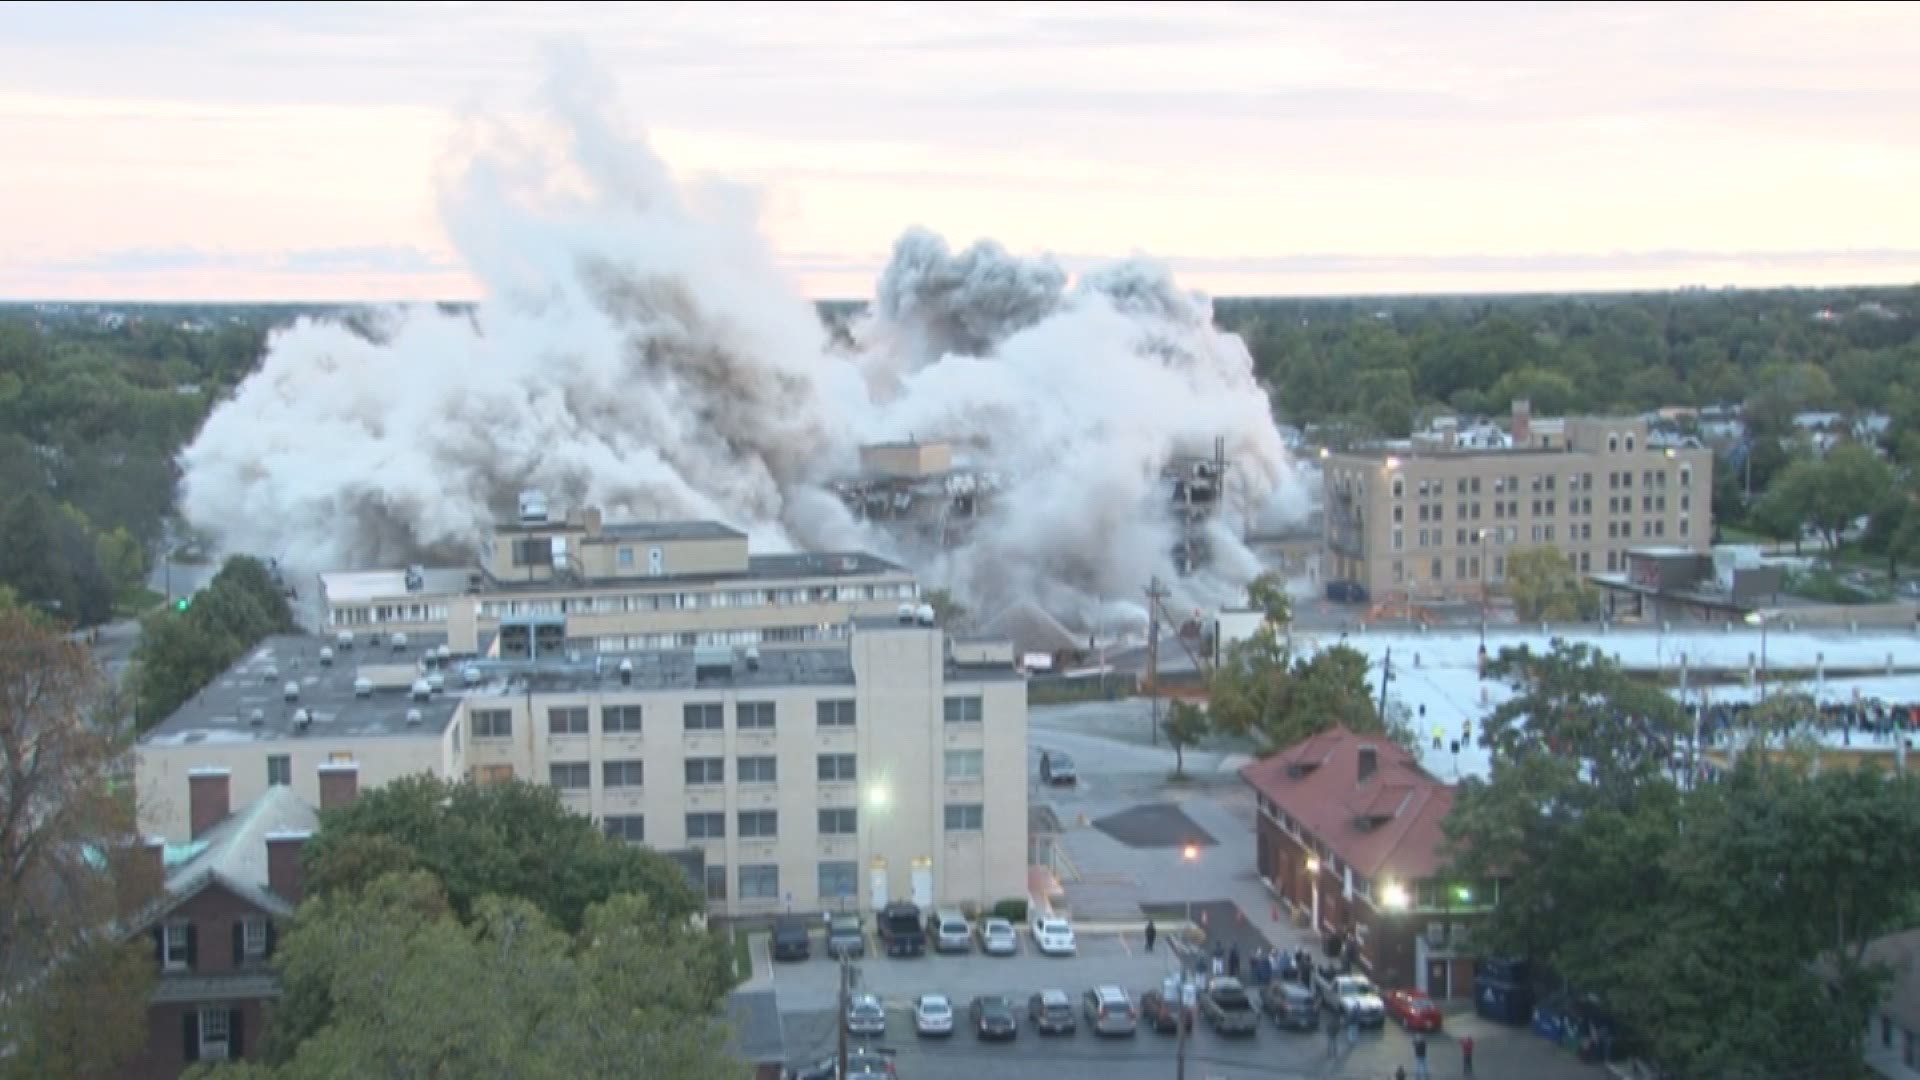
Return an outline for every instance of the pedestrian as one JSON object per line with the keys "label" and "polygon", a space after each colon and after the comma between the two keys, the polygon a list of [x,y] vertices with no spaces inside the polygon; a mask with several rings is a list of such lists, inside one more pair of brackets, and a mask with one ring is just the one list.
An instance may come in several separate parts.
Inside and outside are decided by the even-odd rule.
{"label": "pedestrian", "polygon": [[1227,972],[1230,977],[1237,979],[1240,973],[1241,961],[1241,955],[1237,943],[1230,948],[1227,963]]}
{"label": "pedestrian", "polygon": [[1153,921],[1149,919],[1146,924],[1144,934],[1146,950],[1149,952],[1153,951],[1157,935],[1157,929]]}
{"label": "pedestrian", "polygon": [[1462,1056],[1463,1074],[1469,1077],[1473,1075],[1473,1062],[1474,1040],[1470,1034],[1460,1039],[1460,1044]]}
{"label": "pedestrian", "polygon": [[1394,1074],[1394,1080],[1407,1080],[1404,1064],[1396,1067]]}
{"label": "pedestrian", "polygon": [[1328,1012],[1325,1029],[1327,1037],[1327,1059],[1333,1059],[1337,1054],[1340,1025],[1340,1019],[1337,1013]]}
{"label": "pedestrian", "polygon": [[1428,1064],[1427,1055],[1428,1046],[1424,1035],[1417,1035],[1413,1042],[1413,1050],[1415,1061],[1415,1080],[1431,1080],[1431,1075]]}
{"label": "pedestrian", "polygon": [[1350,1047],[1357,1043],[1359,1029],[1358,1014],[1349,1012],[1346,1018],[1347,1041]]}

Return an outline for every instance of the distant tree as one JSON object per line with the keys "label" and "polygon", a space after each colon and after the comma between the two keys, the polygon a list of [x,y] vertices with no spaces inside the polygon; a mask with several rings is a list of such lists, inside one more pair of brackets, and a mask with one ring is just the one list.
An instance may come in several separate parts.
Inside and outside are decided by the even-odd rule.
{"label": "distant tree", "polygon": [[260,560],[245,556],[233,556],[203,591],[191,598],[185,611],[170,607],[149,614],[142,622],[142,635],[136,650],[134,684],[140,725],[143,730],[161,722],[265,637],[294,629],[291,609],[278,583]]}
{"label": "distant tree", "polygon": [[1214,730],[1254,739],[1264,752],[1276,750],[1337,725],[1362,733],[1387,732],[1367,682],[1367,662],[1364,654],[1344,645],[1332,646],[1306,658],[1290,658],[1268,625],[1250,639],[1235,644],[1209,682],[1209,712]]}
{"label": "distant tree", "polygon": [[1292,622],[1291,601],[1283,578],[1276,573],[1268,572],[1258,576],[1248,586],[1249,603],[1251,607],[1262,612],[1266,627],[1284,629]]}
{"label": "distant tree", "polygon": [[1810,527],[1819,533],[1831,551],[1837,549],[1843,535],[1861,519],[1885,507],[1892,489],[1892,475],[1886,464],[1864,446],[1846,442],[1832,449],[1824,459],[1800,459],[1777,475],[1755,508],[1754,522],[1772,534],[1791,528],[1797,544],[1800,527]]}
{"label": "distant tree", "polygon": [[1564,374],[1535,367],[1524,367],[1509,372],[1496,383],[1488,395],[1490,402],[1511,404],[1514,400],[1528,400],[1532,410],[1539,415],[1562,415],[1577,408],[1582,396],[1573,381]]}
{"label": "distant tree", "polygon": [[941,589],[929,589],[922,592],[920,601],[934,609],[937,621],[943,626],[957,628],[965,626],[969,617],[968,609],[958,602],[950,591]]}
{"label": "distant tree", "polygon": [[1507,591],[1514,602],[1517,615],[1525,621],[1547,620],[1564,621],[1593,619],[1599,614],[1599,600],[1596,590],[1586,582],[1557,549],[1550,545],[1514,551],[1507,558]]}
{"label": "distant tree", "polygon": [[1184,751],[1202,741],[1209,732],[1210,724],[1207,712],[1198,706],[1186,701],[1175,699],[1170,703],[1168,712],[1162,723],[1162,730],[1169,744],[1176,753],[1175,778],[1184,778]]}

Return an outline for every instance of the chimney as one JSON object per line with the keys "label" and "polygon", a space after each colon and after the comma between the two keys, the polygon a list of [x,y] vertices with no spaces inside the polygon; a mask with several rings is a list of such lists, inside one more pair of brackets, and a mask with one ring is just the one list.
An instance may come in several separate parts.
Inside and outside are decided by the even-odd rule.
{"label": "chimney", "polygon": [[1511,435],[1514,448],[1524,448],[1532,445],[1530,400],[1526,399],[1515,399],[1512,403]]}
{"label": "chimney", "polygon": [[165,890],[165,841],[163,837],[146,837],[134,845],[120,873],[116,875],[120,911],[123,916],[132,916],[147,906]]}
{"label": "chimney", "polygon": [[1365,784],[1377,773],[1377,753],[1376,748],[1370,745],[1359,747],[1357,758],[1357,784]]}
{"label": "chimney", "polygon": [[452,601],[448,606],[448,646],[452,655],[471,656],[479,653],[478,600],[472,597],[462,597]]}
{"label": "chimney", "polygon": [[304,889],[302,855],[311,834],[304,831],[270,832],[265,839],[267,851],[268,886],[271,891],[291,904],[297,905],[302,901]]}
{"label": "chimney", "polygon": [[190,824],[191,838],[197,839],[229,816],[230,810],[230,770],[223,767],[202,767],[189,770]]}
{"label": "chimney", "polygon": [[356,762],[323,762],[318,767],[320,800],[320,810],[324,812],[350,803],[357,797],[358,767]]}
{"label": "chimney", "polygon": [[603,513],[599,507],[587,507],[582,514],[582,523],[588,536],[597,536],[602,533],[603,523]]}

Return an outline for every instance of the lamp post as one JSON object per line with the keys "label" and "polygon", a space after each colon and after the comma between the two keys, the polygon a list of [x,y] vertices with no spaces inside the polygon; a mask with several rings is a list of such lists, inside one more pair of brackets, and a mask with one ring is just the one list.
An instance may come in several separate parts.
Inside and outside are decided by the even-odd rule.
{"label": "lamp post", "polygon": [[1320,895],[1318,885],[1318,878],[1321,867],[1319,859],[1313,856],[1309,856],[1304,864],[1309,876],[1311,888],[1311,908],[1312,930],[1315,935],[1320,934]]}
{"label": "lamp post", "polygon": [[[869,890],[871,895],[871,869],[882,869],[883,875],[887,873],[885,860],[875,851],[874,840],[875,828],[874,819],[885,810],[889,802],[889,793],[884,783],[877,783],[867,788],[864,811],[867,854],[870,873]],[[888,882],[886,899],[890,899],[890,882]],[[873,905],[877,908],[883,905]]]}
{"label": "lamp post", "polygon": [[1483,653],[1486,644],[1489,598],[1489,580],[1490,568],[1487,556],[1487,545],[1490,531],[1482,528],[1478,533],[1480,553],[1479,563],[1481,592],[1480,601],[1480,645]]}
{"label": "lamp post", "polygon": [[1764,612],[1756,610],[1745,615],[1744,620],[1748,625],[1758,626],[1761,634],[1759,666],[1760,698],[1765,701],[1767,694],[1767,628],[1770,620]]}
{"label": "lamp post", "polygon": [[[1181,861],[1188,866],[1196,865],[1200,856],[1199,846],[1189,842],[1183,846],[1181,853]],[[1186,920],[1190,928],[1193,924],[1191,886],[1189,886],[1186,903]]]}

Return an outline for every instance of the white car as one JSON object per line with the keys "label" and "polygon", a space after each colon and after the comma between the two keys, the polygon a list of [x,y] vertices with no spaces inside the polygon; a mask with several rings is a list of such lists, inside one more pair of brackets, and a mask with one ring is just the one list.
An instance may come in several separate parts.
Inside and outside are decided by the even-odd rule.
{"label": "white car", "polygon": [[916,999],[914,1005],[915,1028],[918,1034],[924,1036],[943,1036],[953,1034],[954,1014],[950,1000],[944,994],[926,994]]}
{"label": "white car", "polygon": [[1073,956],[1077,950],[1073,929],[1066,919],[1048,916],[1040,916],[1033,919],[1032,934],[1036,947],[1044,954],[1052,956]]}
{"label": "white car", "polygon": [[995,917],[986,920],[980,930],[981,949],[986,955],[1007,956],[1016,954],[1018,950],[1018,941],[1016,929],[1008,919]]}

